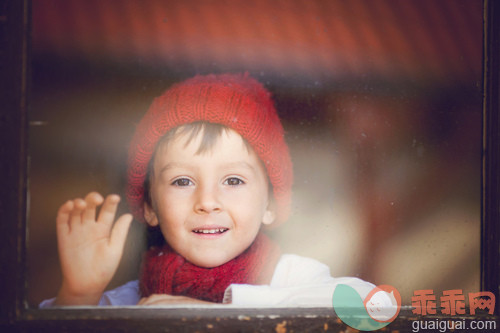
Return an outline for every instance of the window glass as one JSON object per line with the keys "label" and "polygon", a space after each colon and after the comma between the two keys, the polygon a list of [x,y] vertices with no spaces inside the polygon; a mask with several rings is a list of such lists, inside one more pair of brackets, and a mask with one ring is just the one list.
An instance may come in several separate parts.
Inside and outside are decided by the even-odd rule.
{"label": "window glass", "polygon": [[[94,191],[124,195],[128,143],[136,125],[152,101],[173,83],[196,74],[247,71],[271,91],[285,129],[294,165],[295,181],[291,220],[269,233],[285,252],[314,258],[330,266],[332,276],[357,276],[372,283],[394,285],[408,302],[414,290],[433,289],[437,296],[442,290],[457,289],[473,292],[479,291],[480,222],[482,2],[478,1],[433,0],[329,1],[175,1],[119,2],[54,0],[33,2],[33,69],[30,141],[30,203],[28,267],[28,303],[34,307],[44,299],[55,296],[61,282],[54,221],[58,207],[67,200]],[[133,223],[121,265],[109,288],[137,279],[142,253],[146,247],[143,225]],[[124,201],[120,212],[128,211]]]}

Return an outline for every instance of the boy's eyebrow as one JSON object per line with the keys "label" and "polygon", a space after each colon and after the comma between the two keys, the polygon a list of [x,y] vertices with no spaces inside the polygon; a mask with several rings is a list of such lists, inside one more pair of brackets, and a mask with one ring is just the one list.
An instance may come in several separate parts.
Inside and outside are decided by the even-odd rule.
{"label": "boy's eyebrow", "polygon": [[[162,166],[158,174],[162,174],[163,172],[173,168],[186,168],[188,169],[192,167],[189,163],[169,162]],[[243,161],[238,161],[236,162],[232,162],[225,164],[222,165],[222,167],[227,168],[235,168],[242,167],[251,170],[251,171],[255,171],[255,167],[251,164],[247,162]]]}
{"label": "boy's eyebrow", "polygon": [[247,162],[243,161],[239,161],[237,162],[232,162],[224,165],[224,167],[230,168],[237,167],[243,167],[250,170],[255,171],[255,167],[251,164]]}
{"label": "boy's eyebrow", "polygon": [[164,165],[163,165],[159,171],[159,174],[161,174],[165,171],[166,171],[175,167],[181,168],[185,168],[189,167],[189,164],[185,163],[173,162],[169,162]]}

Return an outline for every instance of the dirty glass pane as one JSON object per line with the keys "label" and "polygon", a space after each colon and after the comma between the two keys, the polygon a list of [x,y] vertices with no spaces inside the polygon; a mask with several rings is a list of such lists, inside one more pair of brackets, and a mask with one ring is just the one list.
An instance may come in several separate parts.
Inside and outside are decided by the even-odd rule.
{"label": "dirty glass pane", "polygon": [[[55,214],[60,204],[93,190],[124,195],[127,147],[135,126],[152,101],[173,83],[199,73],[248,72],[271,91],[285,129],[294,165],[295,180],[291,220],[269,233],[282,247],[283,252],[312,257],[328,265],[333,276],[357,276],[372,283],[394,285],[408,304],[414,289],[433,289],[438,296],[442,290],[457,289],[474,292],[479,290],[480,232],[481,75],[482,1],[429,0],[331,1],[120,1],[33,1],[33,72],[30,141],[30,194],[28,303],[32,306],[55,295],[61,282],[55,232]],[[137,279],[141,255],[146,246],[143,225],[134,222],[122,264],[109,288]],[[120,212],[128,211],[124,202]]]}

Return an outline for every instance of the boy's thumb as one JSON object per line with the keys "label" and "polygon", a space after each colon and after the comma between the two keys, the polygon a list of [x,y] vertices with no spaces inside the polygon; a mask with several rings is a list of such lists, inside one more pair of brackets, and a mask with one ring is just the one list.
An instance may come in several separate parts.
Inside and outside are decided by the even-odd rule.
{"label": "boy's thumb", "polygon": [[128,232],[130,228],[133,217],[131,214],[124,214],[118,218],[113,227],[111,233],[110,238],[110,242],[111,246],[116,247],[121,250],[123,249],[127,236]]}

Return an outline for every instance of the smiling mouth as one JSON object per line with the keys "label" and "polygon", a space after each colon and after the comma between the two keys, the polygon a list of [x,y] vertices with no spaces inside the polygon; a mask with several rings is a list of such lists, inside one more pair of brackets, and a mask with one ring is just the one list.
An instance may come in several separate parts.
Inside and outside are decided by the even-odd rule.
{"label": "smiling mouth", "polygon": [[220,234],[224,233],[230,229],[227,228],[217,228],[213,229],[194,229],[193,232],[199,234]]}

